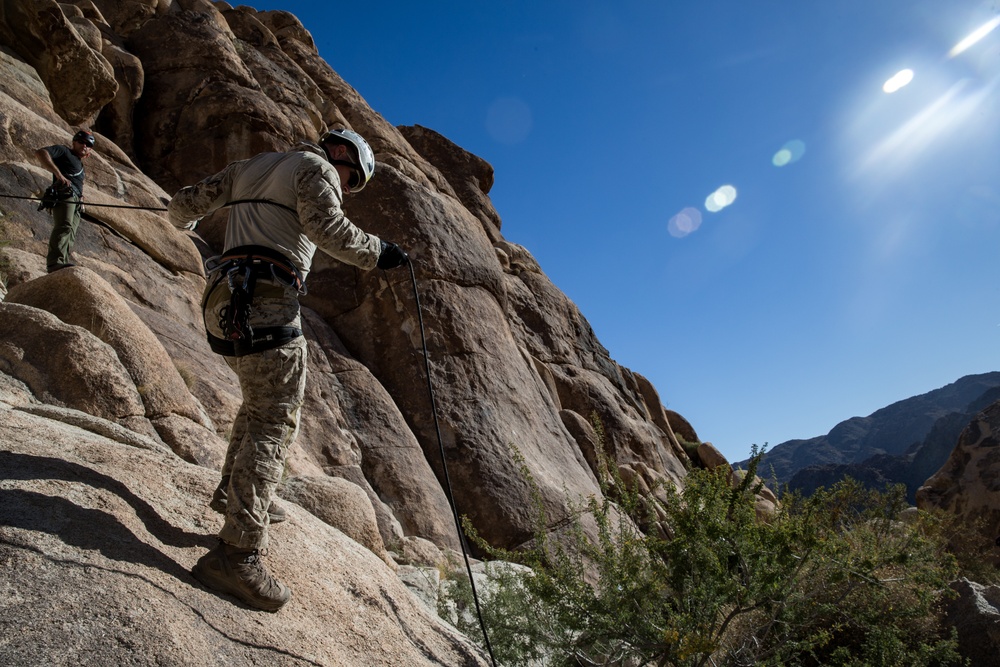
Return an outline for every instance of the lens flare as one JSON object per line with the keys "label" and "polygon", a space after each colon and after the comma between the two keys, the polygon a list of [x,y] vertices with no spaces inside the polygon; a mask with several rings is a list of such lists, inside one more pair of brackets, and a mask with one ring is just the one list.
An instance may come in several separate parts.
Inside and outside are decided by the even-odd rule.
{"label": "lens flare", "polygon": [[772,164],[777,167],[781,167],[796,162],[804,155],[806,149],[804,141],[798,140],[792,140],[784,144],[784,146],[772,157]]}
{"label": "lens flare", "polygon": [[705,202],[705,208],[710,212],[718,212],[732,204],[736,200],[737,192],[735,188],[731,185],[724,185],[719,188],[708,197]]}
{"label": "lens flare", "polygon": [[502,97],[494,100],[487,111],[486,128],[491,137],[498,142],[507,145],[515,145],[524,141],[530,133],[533,125],[533,118],[531,109],[521,98],[511,97]]}
{"label": "lens flare", "polygon": [[682,238],[694,232],[700,227],[702,220],[701,212],[697,209],[691,207],[687,207],[682,210],[671,218],[668,223],[668,231],[670,235],[678,238]]}
{"label": "lens flare", "polygon": [[967,50],[980,41],[1000,25],[1000,15],[981,26],[954,46],[949,52],[949,57],[954,57]]}
{"label": "lens flare", "polygon": [[885,82],[882,88],[885,93],[891,94],[896,92],[911,82],[914,77],[914,72],[910,69],[903,69]]}

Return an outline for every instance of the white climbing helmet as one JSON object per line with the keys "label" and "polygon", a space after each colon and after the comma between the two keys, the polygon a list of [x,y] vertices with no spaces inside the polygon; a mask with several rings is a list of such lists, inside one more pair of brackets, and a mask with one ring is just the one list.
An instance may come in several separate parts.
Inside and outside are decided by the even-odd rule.
{"label": "white climbing helmet", "polygon": [[373,175],[375,170],[375,158],[371,148],[364,138],[354,131],[345,129],[335,129],[324,134],[320,140],[320,144],[331,143],[352,146],[359,159],[359,163],[350,162],[342,160],[330,160],[331,164],[339,164],[350,167],[357,175],[357,179],[353,178],[348,185],[352,191],[356,192],[362,190]]}

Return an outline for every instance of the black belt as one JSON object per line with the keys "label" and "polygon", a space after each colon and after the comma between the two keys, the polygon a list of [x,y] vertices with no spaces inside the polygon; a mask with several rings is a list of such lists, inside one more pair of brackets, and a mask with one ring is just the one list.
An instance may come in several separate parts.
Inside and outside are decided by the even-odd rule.
{"label": "black belt", "polygon": [[223,356],[240,357],[250,354],[276,348],[281,346],[303,335],[302,329],[287,326],[256,328],[249,339],[229,340],[217,337],[209,333],[207,335],[208,341],[212,351]]}

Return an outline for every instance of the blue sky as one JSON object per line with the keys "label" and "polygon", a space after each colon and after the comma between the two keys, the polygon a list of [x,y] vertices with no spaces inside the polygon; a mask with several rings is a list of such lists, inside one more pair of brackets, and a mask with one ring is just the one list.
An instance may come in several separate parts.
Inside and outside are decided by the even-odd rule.
{"label": "blue sky", "polygon": [[[751,446],[822,435],[839,422],[972,374],[1000,370],[1000,27],[955,54],[954,47],[980,27],[996,26],[998,0],[839,0],[835,3],[703,1],[366,2],[357,4],[258,0],[254,8],[290,10],[312,32],[322,55],[389,123],[430,127],[494,165],[497,180],[491,194],[507,239],[528,247],[552,281],[579,306],[614,359],[653,381],[665,405],[688,418],[702,439],[713,442],[731,461],[747,458]],[[882,86],[905,69],[904,86],[889,94]]]}

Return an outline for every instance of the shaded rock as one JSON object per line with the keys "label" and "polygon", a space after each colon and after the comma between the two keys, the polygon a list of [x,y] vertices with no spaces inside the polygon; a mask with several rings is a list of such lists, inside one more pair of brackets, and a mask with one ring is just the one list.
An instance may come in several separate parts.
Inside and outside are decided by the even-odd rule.
{"label": "shaded rock", "polygon": [[601,440],[591,423],[575,411],[569,410],[560,410],[559,415],[562,422],[581,451],[593,475],[596,480],[608,481],[607,470],[602,468],[600,461],[601,455],[606,457]]}
{"label": "shaded rock", "polygon": [[[954,514],[972,531],[986,531],[983,536],[991,543],[1000,535],[1000,506],[997,502],[997,495],[1000,490],[1000,401],[982,411],[962,432],[954,450],[945,465],[919,489],[916,495],[917,507],[924,510],[939,509]],[[992,555],[995,560],[1000,554],[999,547]]]}
{"label": "shaded rock", "polygon": [[142,63],[139,59],[121,46],[108,39],[103,41],[101,53],[111,65],[117,85],[117,91],[114,97],[101,111],[95,123],[95,128],[107,136],[131,158],[135,160],[134,131],[134,108],[143,91],[144,83],[144,73]]}
{"label": "shaded rock", "polygon": [[368,496],[374,509],[379,532],[386,549],[392,550],[404,539],[404,532],[401,524],[394,514],[393,510],[382,500],[371,486],[360,466],[328,466],[322,470],[326,474],[346,480],[362,488]]}
{"label": "shaded rock", "polygon": [[93,0],[94,5],[114,33],[126,37],[151,18],[167,11],[175,4],[173,0]]}
{"label": "shaded rock", "polygon": [[[109,285],[97,275],[81,267],[74,267],[13,287],[6,301],[47,309],[65,322],[85,328],[115,349],[118,358],[128,371],[144,404],[146,416],[164,431],[163,439],[177,449],[184,451],[188,460],[219,463],[225,451],[225,443],[215,434],[213,425],[191,394],[176,367],[158,340]],[[184,422],[166,418],[172,416],[183,418]],[[185,445],[190,441],[198,445]]]}
{"label": "shaded rock", "polygon": [[343,479],[332,477],[292,477],[283,481],[279,488],[279,496],[302,506],[327,524],[336,528],[366,548],[387,563],[392,564],[378,531],[374,509],[363,489]]}
{"label": "shaded rock", "polygon": [[970,664],[985,667],[995,667],[1000,664],[1000,586],[984,586],[963,578],[951,584],[952,590],[959,594],[957,598],[948,602],[946,610],[946,622],[957,630],[960,652],[963,658],[970,660]]}
{"label": "shaded rock", "polygon": [[67,324],[48,312],[25,305],[6,302],[0,304],[0,371],[22,381],[40,401],[71,408],[91,415],[136,428],[138,421],[144,419],[145,409],[134,383],[112,348],[83,328]]}
{"label": "shaded rock", "polygon": [[458,546],[447,498],[425,457],[424,452],[390,395],[366,367],[353,358],[334,331],[307,308],[303,310],[303,323],[309,341],[309,382],[297,450],[324,469],[330,467],[359,466],[380,500],[388,506],[407,534],[423,536],[443,546]]}

